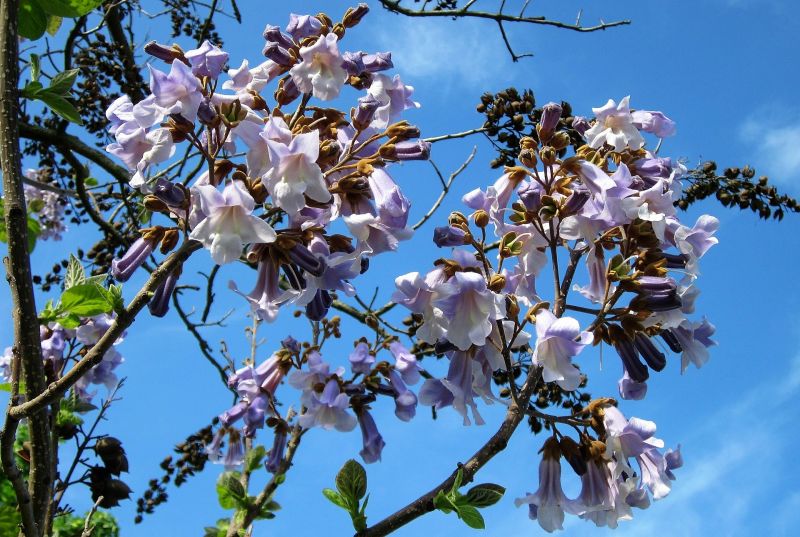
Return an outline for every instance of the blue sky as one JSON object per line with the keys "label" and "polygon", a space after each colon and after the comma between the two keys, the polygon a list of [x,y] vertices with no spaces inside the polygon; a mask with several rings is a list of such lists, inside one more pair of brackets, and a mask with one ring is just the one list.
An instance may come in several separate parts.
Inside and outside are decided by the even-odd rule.
{"label": "blue sky", "polygon": [[[424,107],[408,116],[430,136],[481,126],[481,117],[473,111],[481,93],[512,86],[533,88],[539,103],[563,99],[571,102],[576,113],[591,114],[591,107],[631,94],[633,107],[662,110],[678,123],[678,135],[665,143],[661,154],[685,158],[688,165],[715,158],[721,166],[751,164],[788,192],[800,197],[800,107],[796,99],[798,82],[797,37],[800,25],[789,1],[755,0],[562,2],[540,0],[530,8],[571,21],[582,6],[584,23],[630,17],[634,25],[586,35],[531,26],[507,28],[517,53],[532,51],[536,56],[512,64],[493,23],[480,21],[413,20],[391,15],[378,8],[345,40],[347,50],[392,50],[396,69],[416,90],[415,97]],[[622,535],[651,535],[666,531],[674,535],[789,535],[800,519],[800,501],[791,449],[800,439],[787,411],[800,393],[800,326],[796,306],[800,301],[798,286],[788,276],[797,269],[800,221],[792,214],[780,225],[710,203],[694,207],[685,218],[690,223],[703,211],[720,217],[719,244],[703,259],[698,310],[718,327],[711,361],[701,370],[691,369],[681,376],[676,357],[663,372],[652,377],[646,400],[622,404],[623,413],[657,421],[659,436],[669,445],[682,444],[685,461],[671,495],[616,530]],[[127,360],[118,371],[129,380],[104,430],[122,439],[131,459],[130,486],[139,494],[159,472],[158,462],[180,441],[230,405],[229,395],[173,314],[161,320],[142,316],[130,330],[121,350]],[[488,438],[503,416],[500,407],[482,409],[486,426],[465,428],[454,412],[443,412],[434,424],[423,407],[411,424],[396,421],[390,405],[377,405],[376,419],[387,443],[382,462],[367,467],[370,483],[369,520],[376,521],[436,485]],[[275,519],[258,524],[255,535],[351,534],[348,516],[321,497],[343,461],[357,456],[361,436],[313,430],[305,437],[295,464],[275,499],[284,506]],[[488,535],[535,534],[542,532],[512,500],[537,486],[538,449],[542,439],[521,433],[479,474],[478,481],[494,481],[509,488],[503,502],[484,511]],[[169,495],[171,499],[138,527],[133,525],[133,501],[116,510],[125,536],[196,535],[223,514],[214,497],[213,484],[221,468],[213,467]],[[393,276],[414,270],[427,271],[438,252],[430,244],[431,223],[397,253],[378,257],[358,288],[367,298],[379,284],[379,304],[389,298]],[[477,143],[478,156],[456,184],[440,215],[459,207],[460,194],[494,181],[498,173],[488,168],[492,150],[478,138],[436,144],[433,158],[443,171],[455,169]],[[260,57],[264,24],[286,24],[288,7],[259,8],[246,0],[241,3],[244,25],[221,24],[232,63]],[[226,327],[208,331],[213,346],[225,338],[235,357],[245,356],[246,307],[223,287],[231,277],[248,289],[253,278],[245,269],[224,268],[214,309],[217,316],[235,307]],[[438,181],[424,162],[394,168],[393,174],[414,203],[412,215],[421,217],[436,196]],[[580,357],[594,395],[614,394],[620,366],[608,352],[602,372],[596,350]],[[446,537],[472,532],[459,521],[437,511],[396,532],[400,537],[428,533]],[[285,334],[303,335],[304,325],[284,314],[279,322],[263,330],[262,359]],[[39,245],[33,263],[45,270],[78,240],[74,234],[63,243]],[[367,332],[349,323],[342,344],[326,350],[327,360],[345,364],[348,344]],[[347,2],[292,1],[291,11],[341,13]],[[569,534],[605,533],[576,519],[567,526]],[[184,274],[209,269],[210,257],[201,251]],[[75,490],[67,500],[80,508],[86,505],[84,490]],[[142,280],[141,275],[124,286],[130,297]],[[3,286],[0,311],[9,314],[8,294]],[[0,344],[10,344],[10,333],[3,329]],[[162,35],[157,25],[148,32],[153,39]]]}

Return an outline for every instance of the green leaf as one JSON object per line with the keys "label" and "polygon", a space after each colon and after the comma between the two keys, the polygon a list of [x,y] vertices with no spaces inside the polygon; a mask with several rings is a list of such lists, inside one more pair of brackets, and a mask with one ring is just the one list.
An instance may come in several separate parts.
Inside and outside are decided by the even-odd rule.
{"label": "green leaf", "polygon": [[43,88],[42,84],[37,81],[32,81],[27,83],[20,93],[21,97],[27,99],[31,100],[35,99],[38,94]]}
{"label": "green leaf", "polygon": [[463,479],[463,471],[461,467],[459,467],[456,474],[453,485],[450,490],[451,494],[458,491],[461,486]]}
{"label": "green leaf", "polygon": [[34,41],[43,35],[47,27],[47,15],[38,2],[40,0],[21,0],[18,9],[18,32],[20,36]]}
{"label": "green leaf", "polygon": [[365,470],[359,463],[350,458],[343,466],[336,477],[336,485],[337,489],[343,498],[357,505],[359,500],[366,494],[367,486],[367,478]]}
{"label": "green leaf", "polygon": [[74,105],[62,96],[45,91],[37,93],[36,98],[44,103],[54,112],[63,118],[78,125],[82,125],[82,121],[78,112]]}
{"label": "green leaf", "polygon": [[458,500],[460,504],[470,505],[477,508],[484,508],[496,504],[503,496],[505,492],[505,487],[491,483],[486,483],[473,486],[463,497]]}
{"label": "green leaf", "polygon": [[30,58],[30,74],[32,82],[38,82],[41,71],[40,66],[40,58],[38,54],[31,53]]}
{"label": "green leaf", "polygon": [[244,465],[248,472],[252,472],[256,470],[260,467],[262,461],[266,454],[266,451],[263,445],[259,445],[249,451],[246,456]]}
{"label": "green leaf", "polygon": [[86,277],[84,268],[79,260],[72,253],[70,256],[64,278],[64,286],[65,290],[85,282]]}
{"label": "green leaf", "polygon": [[46,92],[63,96],[67,95],[74,84],[75,81],[79,72],[79,69],[71,69],[57,74],[52,78]]}
{"label": "green leaf", "polygon": [[85,185],[90,187],[97,186],[99,183],[97,179],[93,177],[89,177],[84,180]]}
{"label": "green leaf", "polygon": [[437,494],[434,499],[434,504],[435,508],[445,513],[446,514],[454,511],[457,507],[450,498],[449,495],[445,494],[441,489]]}
{"label": "green leaf", "polygon": [[216,488],[219,505],[225,509],[233,509],[239,506],[246,505],[247,499],[246,491],[240,480],[241,476],[240,472],[225,472],[218,477]]}
{"label": "green leaf", "polygon": [[485,523],[483,517],[476,508],[468,505],[463,505],[458,507],[456,512],[460,519],[461,519],[470,527],[476,529],[485,529]]}
{"label": "green leaf", "polygon": [[339,493],[329,488],[322,489],[322,494],[332,503],[337,506],[343,509],[348,510],[348,505]]}
{"label": "green leaf", "polygon": [[88,317],[104,313],[108,313],[113,310],[114,302],[113,297],[109,291],[98,285],[83,283],[65,290],[61,297],[59,309],[62,312],[84,317]]}
{"label": "green leaf", "polygon": [[32,253],[35,247],[37,239],[41,232],[41,228],[40,223],[36,219],[29,215],[27,217],[27,231],[28,249],[29,253]]}
{"label": "green leaf", "polygon": [[49,15],[48,19],[46,31],[51,36],[55,36],[62,24],[63,18],[59,16]]}
{"label": "green leaf", "polygon": [[38,0],[44,10],[49,14],[63,17],[76,18],[87,14],[99,6],[103,0]]}

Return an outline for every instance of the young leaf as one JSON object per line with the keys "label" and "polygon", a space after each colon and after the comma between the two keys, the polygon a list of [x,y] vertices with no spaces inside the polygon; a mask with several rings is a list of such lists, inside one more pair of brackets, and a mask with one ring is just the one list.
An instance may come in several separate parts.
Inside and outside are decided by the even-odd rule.
{"label": "young leaf", "polygon": [[69,91],[73,86],[79,72],[79,69],[71,69],[57,74],[52,78],[46,91],[53,94],[64,96],[68,95]]}
{"label": "young leaf", "polygon": [[326,499],[335,505],[343,509],[348,510],[347,504],[339,493],[329,488],[324,488],[322,492]]}
{"label": "young leaf", "polygon": [[59,309],[62,312],[84,317],[87,317],[112,312],[114,304],[113,299],[109,291],[98,285],[92,284],[80,284],[65,290],[61,297]]}
{"label": "young leaf", "polygon": [[440,490],[437,494],[434,499],[434,504],[435,508],[447,514],[456,509],[456,506],[451,500],[447,494]]}
{"label": "young leaf", "polygon": [[249,451],[245,459],[245,467],[248,472],[252,472],[258,469],[262,461],[266,454],[266,451],[263,445],[259,445]]}
{"label": "young leaf", "polygon": [[466,505],[470,505],[477,508],[484,508],[495,504],[502,498],[505,492],[505,488],[499,485],[488,483],[473,486],[466,495],[461,498],[459,503]]}
{"label": "young leaf", "polygon": [[40,59],[39,55],[31,53],[30,58],[30,74],[31,82],[38,82],[41,70],[40,69]]}
{"label": "young leaf", "polygon": [[41,228],[40,223],[36,219],[29,215],[28,214],[27,221],[27,229],[28,249],[29,253],[33,252],[36,244],[37,239],[41,232]]}
{"label": "young leaf", "polygon": [[225,472],[218,477],[216,488],[219,505],[225,509],[233,509],[245,503],[247,499],[245,490],[240,480],[241,474],[238,472]]}
{"label": "young leaf", "polygon": [[71,254],[68,263],[64,279],[64,286],[65,290],[80,284],[82,284],[86,281],[85,271],[81,263],[75,256]]}
{"label": "young leaf", "polygon": [[36,96],[36,98],[44,103],[54,112],[63,118],[78,125],[82,125],[82,121],[76,108],[66,99],[62,96],[46,91],[40,91]]}
{"label": "young leaf", "polygon": [[485,523],[483,517],[476,508],[468,505],[463,505],[458,507],[456,514],[470,527],[476,529],[485,529]]}
{"label": "young leaf", "polygon": [[59,16],[49,15],[48,19],[46,31],[51,36],[55,36],[62,24],[63,18]]}
{"label": "young leaf", "polygon": [[367,478],[365,470],[359,463],[350,458],[343,466],[336,477],[336,485],[337,489],[343,498],[357,505],[359,500],[366,494],[367,486]]}

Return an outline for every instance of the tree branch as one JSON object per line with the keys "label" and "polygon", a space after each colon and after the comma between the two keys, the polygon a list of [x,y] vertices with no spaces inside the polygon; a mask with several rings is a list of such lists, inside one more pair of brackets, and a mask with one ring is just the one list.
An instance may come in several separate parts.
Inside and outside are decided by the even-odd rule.
{"label": "tree branch", "polygon": [[73,151],[90,160],[114,177],[118,182],[127,184],[132,174],[123,167],[117,164],[104,153],[86,144],[76,137],[68,134],[45,128],[24,123],[20,123],[19,128],[20,137],[52,145],[56,147]]}
{"label": "tree branch", "polygon": [[198,241],[188,240],[151,273],[151,276],[127,307],[120,311],[109,329],[76,365],[58,380],[52,383],[36,397],[10,409],[9,414],[15,418],[26,417],[58,399],[86,373],[93,367],[101,362],[106,352],[135,320],[138,314],[150,300],[153,293],[160,284],[176,267],[184,262],[190,255],[202,246]]}
{"label": "tree branch", "polygon": [[[18,85],[19,81],[17,19],[19,6],[17,0],[0,0],[0,167],[2,167],[5,222],[8,240],[8,255],[5,259],[6,271],[12,299],[12,319],[14,334],[13,355],[25,384],[26,397],[31,400],[43,392],[46,382],[28,248],[27,215],[22,178],[18,127],[19,105]],[[50,421],[46,408],[42,406],[28,416],[31,446],[30,472],[28,482],[33,522],[43,521],[50,500],[52,484],[51,466]],[[3,445],[2,454],[4,467],[14,470],[13,440],[16,432],[16,424],[7,416],[2,435]],[[39,527],[31,527],[30,513],[23,513],[26,536],[35,537],[40,533]],[[14,484],[22,512],[26,509],[22,507],[27,498],[19,493],[19,479]]]}

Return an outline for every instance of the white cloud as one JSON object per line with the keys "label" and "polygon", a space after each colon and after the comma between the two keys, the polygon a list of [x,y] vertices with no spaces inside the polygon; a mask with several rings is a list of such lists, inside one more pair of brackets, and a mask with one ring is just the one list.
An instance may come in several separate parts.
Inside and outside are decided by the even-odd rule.
{"label": "white cloud", "polygon": [[768,174],[774,182],[786,182],[800,178],[800,114],[798,110],[789,111],[772,108],[762,108],[745,120],[740,129],[740,138],[751,150],[750,156],[756,166]]}
{"label": "white cloud", "polygon": [[383,25],[376,38],[381,47],[391,51],[396,69],[413,83],[414,79],[427,78],[433,79],[449,90],[465,85],[479,86],[508,77],[510,58],[494,28],[483,21],[409,18],[405,17],[387,16],[382,19]]}

